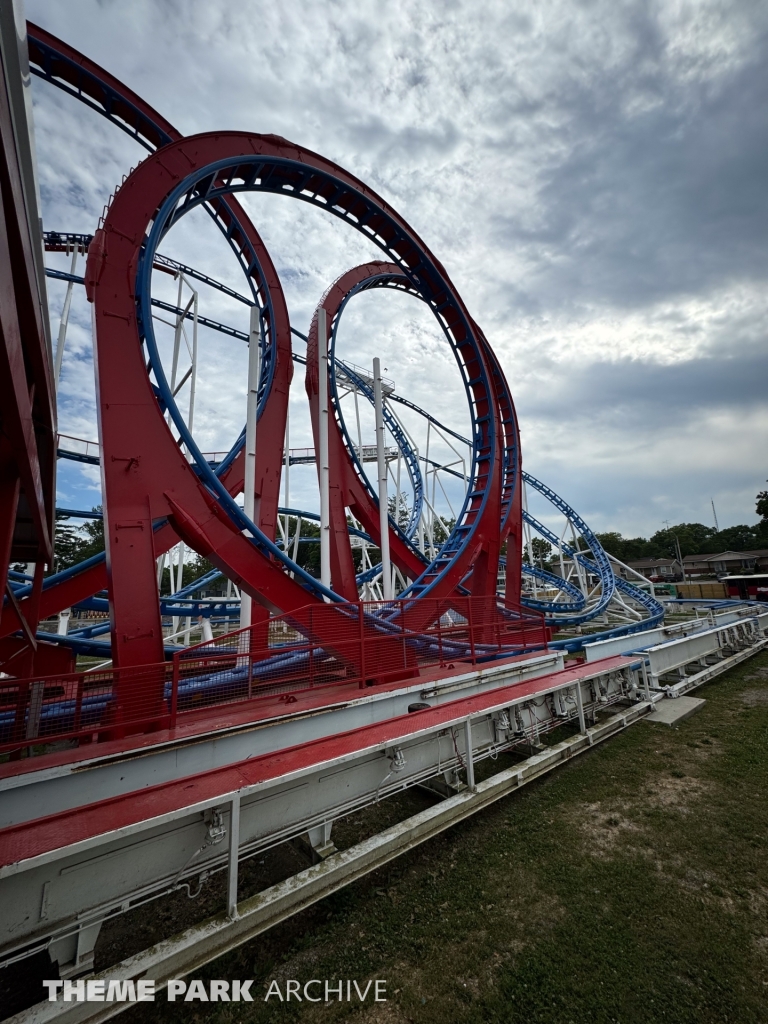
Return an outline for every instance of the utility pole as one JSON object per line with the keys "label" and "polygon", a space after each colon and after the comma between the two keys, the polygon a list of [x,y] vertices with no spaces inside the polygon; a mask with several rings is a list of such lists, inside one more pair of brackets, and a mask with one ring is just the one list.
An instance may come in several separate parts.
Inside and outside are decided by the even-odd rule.
{"label": "utility pole", "polygon": [[684,564],[682,558],[681,551],[677,534],[671,531],[669,520],[664,520],[663,523],[672,534],[674,538],[678,561],[680,565],[683,582],[687,582],[686,577]]}

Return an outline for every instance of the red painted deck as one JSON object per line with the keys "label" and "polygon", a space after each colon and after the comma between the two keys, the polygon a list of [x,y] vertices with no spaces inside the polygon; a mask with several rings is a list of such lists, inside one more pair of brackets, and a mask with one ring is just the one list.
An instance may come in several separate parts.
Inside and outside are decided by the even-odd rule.
{"label": "red painted deck", "polygon": [[201,803],[214,804],[217,799],[240,789],[262,783],[373,747],[392,744],[424,729],[431,729],[523,697],[632,664],[636,659],[618,656],[589,665],[579,664],[571,668],[449,702],[439,706],[250,759],[201,774],[159,785],[0,830],[0,868],[12,864],[150,820]]}
{"label": "red painted deck", "polygon": [[275,694],[200,709],[186,714],[175,728],[132,734],[120,739],[101,741],[98,745],[84,744],[76,748],[0,764],[0,782],[6,778],[84,761],[92,762],[115,757],[131,752],[144,753],[154,747],[170,743],[175,744],[291,717],[328,708],[341,707],[361,698],[395,692],[410,687],[421,689],[432,683],[503,665],[516,665],[542,656],[548,652],[536,651],[478,667],[459,661],[453,668],[436,666],[422,669],[418,677],[386,683],[362,690],[355,681],[327,685],[314,689],[298,690],[290,695],[296,699],[286,704],[285,694]]}

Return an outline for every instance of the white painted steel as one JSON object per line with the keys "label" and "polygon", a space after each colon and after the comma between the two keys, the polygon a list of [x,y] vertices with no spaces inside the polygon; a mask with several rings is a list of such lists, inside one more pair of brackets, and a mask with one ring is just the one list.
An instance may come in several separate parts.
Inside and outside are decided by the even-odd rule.
{"label": "white painted steel", "polygon": [[[653,629],[583,645],[587,662],[592,663],[602,659],[620,654],[631,654],[659,644],[670,642],[676,639],[713,628],[744,621],[752,616],[745,616],[741,611],[733,610],[698,619],[694,619],[671,626],[661,626]],[[759,619],[765,623],[761,630],[768,628],[768,612]]]}
{"label": "white painted steel", "polygon": [[[471,719],[469,718],[465,721],[464,728],[464,759],[465,763],[464,767],[466,772],[467,786],[470,790],[475,790],[475,780],[473,750],[472,728]],[[492,740],[496,733],[495,729],[492,735]]]}
{"label": "white painted steel", "polygon": [[233,794],[229,807],[228,861],[227,898],[227,914],[230,919],[237,919],[237,898],[241,811],[240,793]]}
{"label": "white painted steel", "polygon": [[0,828],[178,779],[219,768],[242,760],[407,714],[409,703],[426,700],[435,707],[461,696],[471,696],[498,687],[541,677],[562,668],[562,652],[554,652],[535,657],[526,657],[500,665],[491,665],[427,684],[422,681],[396,690],[372,693],[363,691],[361,697],[282,714],[265,721],[217,729],[206,733],[140,747],[140,757],[133,749],[111,757],[98,754],[67,764],[0,779]]}
{"label": "white painted steel", "polygon": [[[155,979],[158,992],[171,980],[194,973],[207,963],[260,934],[271,927],[352,882],[524,786],[646,717],[653,709],[653,703],[641,702],[588,730],[586,735],[579,735],[558,744],[478,783],[473,792],[467,789],[344,851],[335,853],[322,862],[238,904],[236,917],[216,916],[135,955],[95,977],[122,980],[144,977]],[[9,1019],[10,1024],[100,1024],[133,1004],[127,1003],[65,1003],[61,1000],[55,1003],[43,1002]]]}
{"label": "white painted steel", "polygon": [[[261,366],[261,324],[259,307],[251,306],[249,339],[248,384],[245,443],[244,488],[243,495],[245,515],[253,522],[256,512],[255,490],[256,480],[256,461],[258,390]],[[241,591],[240,628],[245,629],[251,625],[251,596]]]}
{"label": "white painted steel", "polygon": [[652,680],[656,683],[661,675],[682,667],[693,661],[715,654],[719,654],[723,646],[721,627],[703,631],[647,650]]}
{"label": "white painted steel", "polygon": [[[455,717],[436,725],[425,725],[418,714],[399,720],[411,730],[395,729],[396,740],[386,740],[240,789],[238,794],[229,792],[25,860],[0,868],[0,900],[4,908],[0,930],[0,952],[6,955],[52,936],[59,942],[99,920],[187,883],[207,872],[230,868],[230,896],[234,858],[220,841],[222,829],[211,830],[236,796],[241,800],[239,856],[252,855],[408,787],[463,766],[469,770],[469,786],[473,786],[472,763],[518,742],[537,743],[541,733],[578,716],[575,689],[580,687],[582,703],[591,717],[633,692],[636,667],[586,670],[566,684],[557,676],[545,676],[533,691],[514,700],[506,698],[469,717],[457,707]],[[30,914],[30,907],[41,907],[45,891],[46,919]],[[562,690],[563,703],[554,697]]]}
{"label": "white painted steel", "polygon": [[711,665],[671,686],[666,688],[666,696],[673,698],[677,698],[710,681],[715,677],[760,652],[768,647],[768,638],[759,640],[753,645]]}
{"label": "white painted steel", "polygon": [[651,678],[656,686],[662,675],[675,670],[683,670],[690,662],[701,661],[712,656],[722,656],[723,649],[733,647],[737,648],[753,644],[758,637],[757,619],[744,619],[739,622],[706,630],[651,648],[647,649]]}
{"label": "white painted steel", "polygon": [[[466,768],[471,791],[483,792],[484,783],[474,786],[474,762],[517,744],[538,745],[541,733],[568,721],[579,726],[579,736],[567,743],[569,752],[592,744],[605,726],[589,727],[610,705],[622,702],[629,707],[612,720],[619,729],[638,716],[638,707],[649,709],[645,657],[609,668],[594,662],[566,683],[553,669],[553,653],[434,682],[284,717],[274,722],[248,725],[182,742],[164,743],[140,752],[26,773],[0,782],[0,827],[179,778],[373,722],[402,716],[417,692],[437,705],[453,699],[460,687],[467,696],[547,672],[530,693],[496,703],[473,715],[459,714],[438,726],[419,726],[419,715],[405,720],[412,730],[395,729],[396,747],[389,740],[179,809],[0,869],[0,953],[3,959],[49,945],[65,973],[88,968],[101,920],[220,870],[228,871],[226,912],[230,922],[243,914],[235,899],[239,860],[311,830],[329,840],[332,821],[400,790]],[[646,654],[655,685],[663,674],[735,649],[737,653],[710,665],[671,688],[670,697],[705,682],[768,645],[758,629],[768,622],[767,613],[652,647]],[[519,785],[526,770],[518,766],[513,773]],[[539,755],[546,761],[557,747]],[[642,687],[647,699],[637,699]]]}
{"label": "white painted steel", "polygon": [[389,539],[387,467],[385,453],[385,431],[383,415],[383,399],[380,360],[377,356],[373,361],[374,397],[377,452],[378,486],[379,518],[381,539],[380,543],[382,571],[382,591],[384,600],[392,600],[394,596],[393,590]]}
{"label": "white painted steel", "polygon": [[[56,346],[54,372],[54,384],[57,391],[58,389],[67,331],[74,281],[70,280],[67,284],[65,299],[62,312]],[[79,246],[75,245],[73,249],[70,274],[74,276],[75,272]]]}

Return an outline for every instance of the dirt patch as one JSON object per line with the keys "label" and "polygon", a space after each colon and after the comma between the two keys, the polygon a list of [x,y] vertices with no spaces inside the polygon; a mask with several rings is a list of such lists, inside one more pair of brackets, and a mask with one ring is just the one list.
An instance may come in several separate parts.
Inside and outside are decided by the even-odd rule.
{"label": "dirt patch", "polygon": [[642,832],[641,827],[618,809],[607,806],[602,802],[578,805],[568,816],[584,838],[587,847],[594,856],[603,857],[609,855],[629,833],[634,833],[639,837]]}
{"label": "dirt patch", "polygon": [[676,810],[687,814],[690,809],[689,805],[711,791],[714,787],[708,781],[686,775],[677,776],[673,775],[665,775],[659,777],[648,784],[646,788],[646,802],[652,806]]}
{"label": "dirt patch", "polygon": [[[749,707],[764,706],[768,706],[768,688],[764,689],[750,689],[742,692],[740,696],[742,703]],[[748,677],[751,679],[755,677]]]}
{"label": "dirt patch", "polygon": [[[764,917],[766,908],[768,904],[768,888],[761,886],[756,889],[750,889],[748,897],[748,904],[752,913],[760,917]],[[768,937],[764,940],[768,943]]]}
{"label": "dirt patch", "polygon": [[357,1018],[363,1024],[406,1024],[411,1018],[407,1017],[397,1005],[391,1002],[372,1005]]}
{"label": "dirt patch", "polygon": [[582,836],[586,847],[593,856],[606,858],[620,848],[626,853],[630,846],[634,852],[653,856],[653,844],[648,842],[648,834],[642,823],[637,820],[640,813],[650,808],[660,808],[685,814],[689,813],[691,805],[713,789],[712,783],[681,773],[662,775],[646,783],[636,801],[613,802],[607,801],[579,804],[567,814],[568,820]]}

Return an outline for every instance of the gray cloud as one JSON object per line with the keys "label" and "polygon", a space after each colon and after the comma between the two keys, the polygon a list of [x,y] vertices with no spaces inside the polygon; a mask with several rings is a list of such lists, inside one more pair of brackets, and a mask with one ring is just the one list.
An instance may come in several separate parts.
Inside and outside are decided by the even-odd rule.
{"label": "gray cloud", "polygon": [[521,416],[561,417],[563,408],[584,406],[587,416],[636,423],[650,416],[661,418],[670,426],[686,421],[694,414],[728,412],[734,414],[755,410],[766,410],[766,383],[768,379],[768,344],[747,346],[725,354],[709,354],[668,365],[624,357],[614,362],[596,362],[575,365],[563,374],[561,365],[548,363],[544,358],[536,369],[536,387],[527,386],[519,404]]}
{"label": "gray cloud", "polygon": [[[89,0],[26,0],[28,15],[121,77],[186,133],[232,128],[281,134],[329,156],[369,183],[405,216],[439,257],[501,356],[521,415],[526,464],[601,527],[649,533],[665,518],[704,518],[714,495],[722,523],[754,521],[753,493],[763,484],[768,433],[766,268],[768,135],[763,106],[768,84],[768,8],[743,0],[565,3],[423,3],[336,0],[326,4],[136,0],[130,4]],[[44,223],[57,229],[91,231],[113,186],[145,153],[122,133],[65,96],[34,82]],[[363,363],[380,353],[402,393],[464,429],[467,412],[455,365],[433,320],[415,301],[383,297],[357,299],[345,316],[344,355]],[[293,324],[302,331],[327,284],[353,264],[378,255],[371,244],[318,212],[277,197],[252,196],[245,200],[282,276]],[[227,447],[241,422],[243,352],[217,337],[205,336],[197,428],[205,447]],[[61,390],[60,429],[93,437],[95,414],[87,305],[77,300]],[[239,288],[237,270],[210,225],[191,221],[174,230],[166,251]],[[96,481],[70,468],[60,477],[69,504],[92,499]],[[300,371],[291,396],[293,444],[309,442]],[[239,312],[212,294],[201,298],[213,319],[236,318]],[[296,473],[296,501],[316,502],[311,475]],[[63,292],[51,287],[54,331]]]}
{"label": "gray cloud", "polygon": [[768,197],[763,186],[768,172],[768,126],[762,112],[762,99],[768,90],[768,66],[763,46],[759,55],[732,72],[717,91],[704,82],[688,90],[684,103],[675,104],[673,96],[636,116],[625,116],[622,89],[607,81],[600,83],[599,94],[612,90],[611,100],[596,109],[594,91],[585,96],[582,88],[571,103],[573,147],[562,162],[547,173],[538,197],[542,209],[541,223],[529,227],[519,218],[505,226],[515,246],[522,242],[557,250],[553,266],[545,262],[538,273],[549,276],[547,295],[557,292],[567,301],[577,302],[583,294],[622,306],[640,306],[672,295],[697,293],[739,280],[762,278],[766,268],[764,242],[768,228]]}

